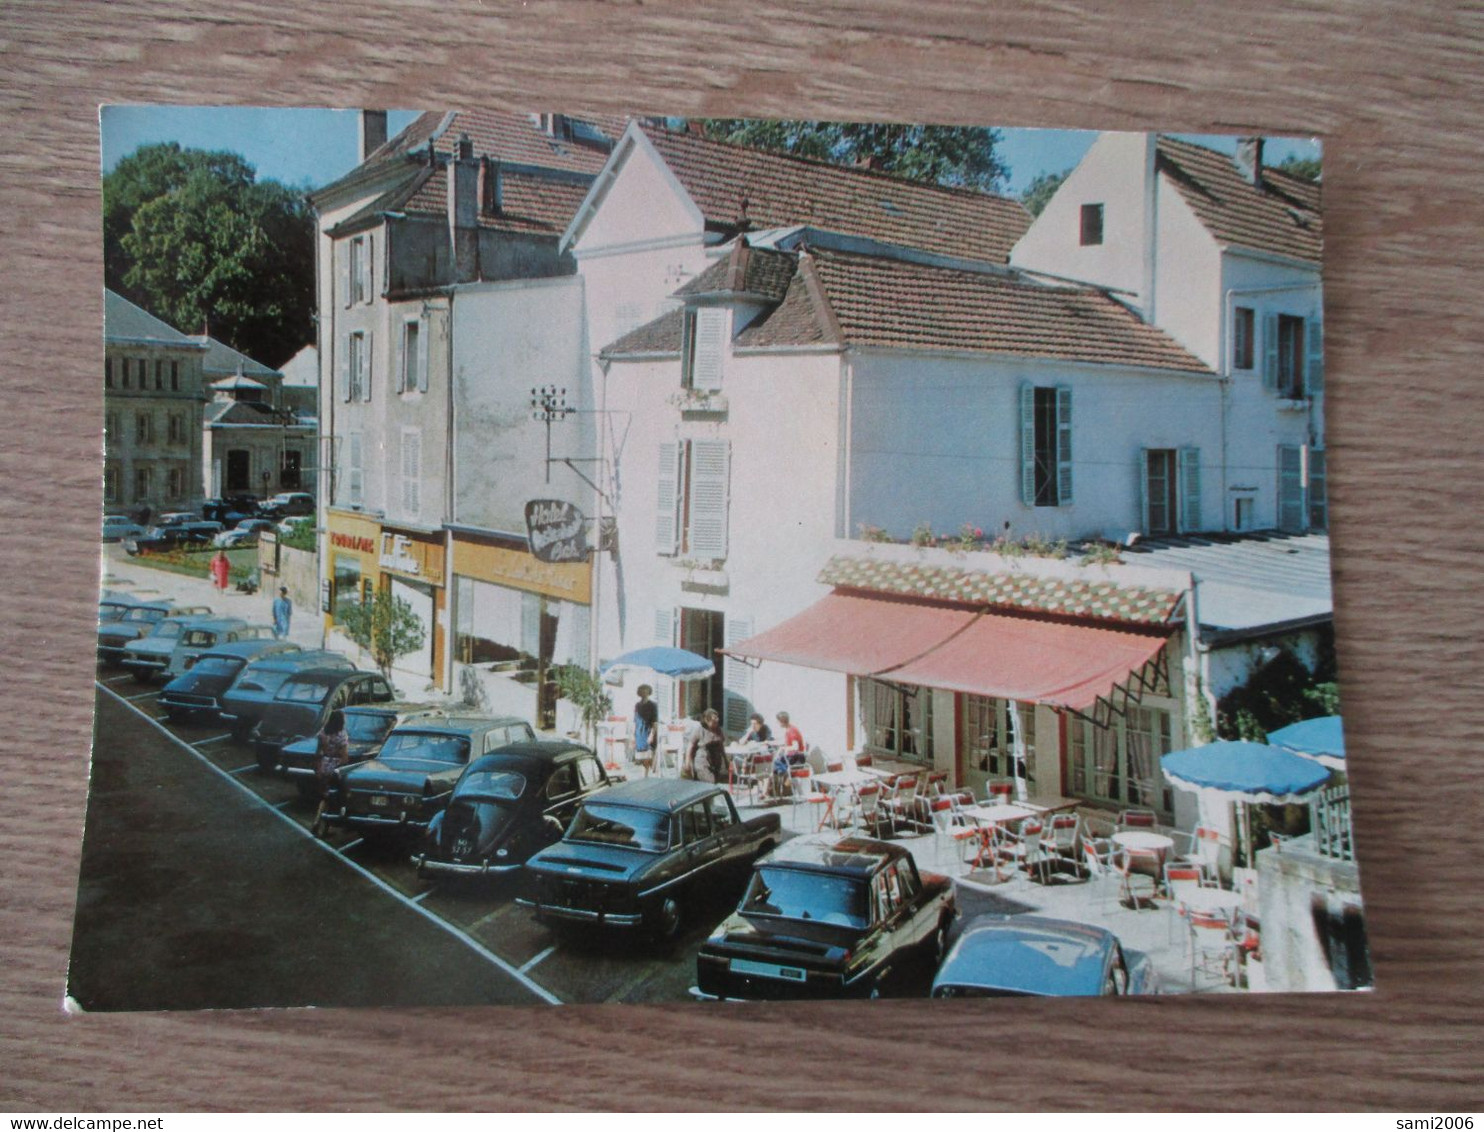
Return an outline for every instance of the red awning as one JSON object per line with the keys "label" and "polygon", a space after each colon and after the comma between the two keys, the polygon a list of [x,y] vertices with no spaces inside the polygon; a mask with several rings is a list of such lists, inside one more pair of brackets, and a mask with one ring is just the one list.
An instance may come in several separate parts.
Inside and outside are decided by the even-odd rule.
{"label": "red awning", "polygon": [[879,676],[894,682],[1085,710],[1153,658],[1167,642],[1163,635],[1002,613],[982,613],[901,599],[834,592],[791,619],[724,650],[729,654],[863,676]]}

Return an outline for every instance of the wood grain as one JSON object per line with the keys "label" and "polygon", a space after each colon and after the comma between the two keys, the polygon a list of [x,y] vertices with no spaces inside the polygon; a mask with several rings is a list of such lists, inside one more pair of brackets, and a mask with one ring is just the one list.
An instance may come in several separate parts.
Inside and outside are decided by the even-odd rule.
{"label": "wood grain", "polygon": [[[4,797],[0,866],[0,1108],[37,1110],[324,1108],[838,1108],[1480,1108],[1484,916],[1479,902],[1481,623],[1484,589],[1478,504],[1484,204],[1484,10],[1436,3],[1103,4],[1007,5],[958,0],[796,3],[568,2],[73,3],[10,2],[0,40],[0,105],[9,140],[0,151],[0,306],[8,396],[0,420],[3,483]],[[147,102],[435,107],[457,104],[647,112],[900,118],[970,123],[1322,134],[1326,142],[1328,396],[1339,648],[1365,891],[1379,991],[1371,995],[1260,999],[792,1007],[419,1011],[305,1011],[65,1017],[61,1007],[85,797],[101,419],[97,104]],[[1024,1055],[990,1054],[993,1032],[1019,1034]],[[760,1089],[757,1057],[782,1049],[770,1086]]]}

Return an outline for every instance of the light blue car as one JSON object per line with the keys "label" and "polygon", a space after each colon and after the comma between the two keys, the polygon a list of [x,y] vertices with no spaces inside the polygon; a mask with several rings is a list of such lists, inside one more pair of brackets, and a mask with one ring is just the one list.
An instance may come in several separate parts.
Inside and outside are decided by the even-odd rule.
{"label": "light blue car", "polygon": [[1030,916],[1005,916],[986,913],[970,921],[947,953],[934,980],[931,996],[940,998],[1014,996],[1092,996],[1160,993],[1157,976],[1148,957],[1140,952],[1124,950],[1115,934],[1092,924]]}

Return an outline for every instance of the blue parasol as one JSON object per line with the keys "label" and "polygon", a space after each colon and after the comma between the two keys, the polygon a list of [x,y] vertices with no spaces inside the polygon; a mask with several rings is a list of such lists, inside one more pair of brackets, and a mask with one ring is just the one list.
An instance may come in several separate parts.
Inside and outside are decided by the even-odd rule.
{"label": "blue parasol", "polygon": [[1346,768],[1345,744],[1341,717],[1336,715],[1305,720],[1271,732],[1268,736],[1269,743],[1314,760],[1326,767],[1343,772]]}
{"label": "blue parasol", "polygon": [[645,669],[658,675],[682,681],[702,679],[715,674],[714,663],[699,655],[680,648],[661,646],[652,646],[625,653],[603,665],[600,671],[605,677],[622,669]]}
{"label": "blue parasol", "polygon": [[1300,802],[1330,778],[1329,770],[1310,759],[1270,745],[1240,740],[1221,740],[1207,745],[1173,752],[1162,757],[1161,764],[1165,777],[1176,787],[1222,796],[1225,800],[1265,804],[1286,804]]}

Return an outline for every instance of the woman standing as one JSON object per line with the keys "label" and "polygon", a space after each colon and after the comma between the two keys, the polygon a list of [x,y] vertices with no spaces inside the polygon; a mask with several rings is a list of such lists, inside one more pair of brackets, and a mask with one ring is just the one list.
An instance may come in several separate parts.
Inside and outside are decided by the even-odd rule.
{"label": "woman standing", "polygon": [[653,688],[645,683],[636,690],[639,698],[634,708],[634,760],[644,767],[646,777],[653,764],[658,716],[658,707],[651,699]]}
{"label": "woman standing", "polygon": [[225,592],[228,586],[230,573],[230,562],[223,549],[218,551],[214,558],[210,560],[209,568],[212,575],[215,587],[221,592]]}
{"label": "woman standing", "polygon": [[317,737],[316,761],[315,771],[321,797],[313,828],[316,835],[322,835],[324,831],[323,815],[329,794],[338,786],[340,769],[349,761],[348,737],[346,730],[344,711],[335,708],[330,714],[324,728]]}

